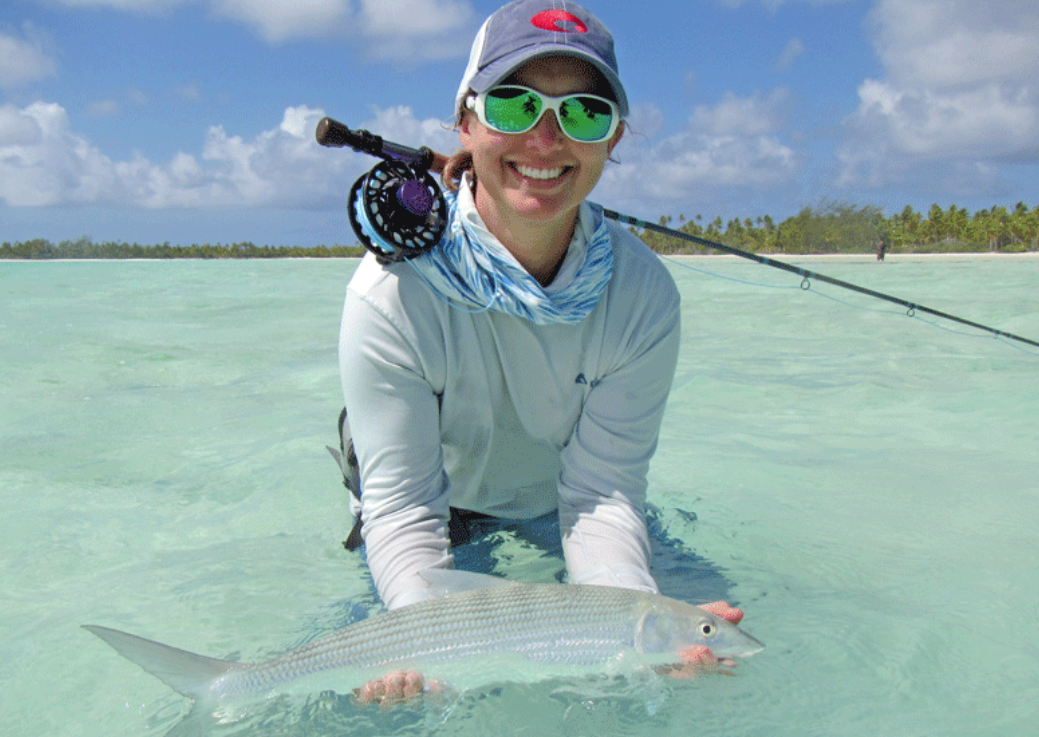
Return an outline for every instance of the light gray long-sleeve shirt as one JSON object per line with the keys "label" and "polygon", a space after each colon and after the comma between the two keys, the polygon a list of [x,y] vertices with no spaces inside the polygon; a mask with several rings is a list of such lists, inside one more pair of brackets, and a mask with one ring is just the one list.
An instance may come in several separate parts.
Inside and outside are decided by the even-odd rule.
{"label": "light gray long-sleeve shirt", "polygon": [[[540,325],[494,310],[477,312],[458,309],[432,290],[408,263],[380,266],[371,255],[365,257],[348,286],[340,338],[340,362],[345,401],[361,474],[363,531],[368,562],[380,596],[392,609],[430,597],[421,570],[452,565],[447,523],[450,506],[505,518],[530,519],[558,509],[569,581],[657,590],[649,569],[649,547],[644,514],[648,470],[676,366],[680,328],[678,291],[664,265],[638,238],[616,223],[608,222],[614,251],[613,277],[595,307],[580,323]],[[584,211],[557,282],[568,277],[568,262],[579,260],[589,232]]]}

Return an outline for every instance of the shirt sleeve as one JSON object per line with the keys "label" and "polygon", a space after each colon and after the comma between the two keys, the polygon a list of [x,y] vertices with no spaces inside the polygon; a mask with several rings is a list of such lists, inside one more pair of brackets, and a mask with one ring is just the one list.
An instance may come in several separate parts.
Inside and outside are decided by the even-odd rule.
{"label": "shirt sleeve", "polygon": [[[626,327],[626,339],[618,351],[619,361],[591,388],[573,434],[562,455],[563,467],[560,477],[559,512],[564,554],[571,582],[615,586],[657,592],[657,586],[650,573],[650,549],[645,517],[645,503],[649,463],[657,445],[663,414],[675,372],[680,340],[680,311],[677,291],[666,273],[656,293],[662,297],[662,309],[628,312],[627,317],[636,321]],[[640,290],[641,298],[654,292]]]}
{"label": "shirt sleeve", "polygon": [[452,567],[448,532],[449,496],[440,443],[438,396],[424,376],[420,358],[409,340],[389,316],[362,297],[348,289],[340,338],[340,367],[345,401],[361,477],[363,530],[367,559],[377,589],[386,607],[393,609],[431,597],[419,571],[434,567]]}

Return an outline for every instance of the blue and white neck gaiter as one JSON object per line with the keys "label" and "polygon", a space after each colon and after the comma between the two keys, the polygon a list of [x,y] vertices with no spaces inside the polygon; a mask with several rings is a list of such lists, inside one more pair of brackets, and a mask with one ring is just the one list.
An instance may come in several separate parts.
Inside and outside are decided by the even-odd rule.
{"label": "blue and white neck gaiter", "polygon": [[479,217],[468,182],[464,178],[459,192],[445,194],[449,210],[449,226],[440,243],[429,252],[408,261],[425,281],[448,303],[466,311],[477,312],[490,309],[517,316],[541,325],[580,322],[593,310],[612,275],[613,263],[612,243],[601,207],[586,202],[581,204],[574,237],[554,282],[544,288],[486,228]]}

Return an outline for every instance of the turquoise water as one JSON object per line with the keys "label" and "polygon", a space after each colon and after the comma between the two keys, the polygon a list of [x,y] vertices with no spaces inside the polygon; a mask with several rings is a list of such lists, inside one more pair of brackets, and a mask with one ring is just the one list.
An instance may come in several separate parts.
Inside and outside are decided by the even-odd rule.
{"label": "turquoise water", "polygon": [[[728,257],[671,262],[684,299],[683,349],[674,390],[651,474],[651,500],[658,509],[658,559],[666,592],[695,601],[725,595],[747,611],[744,627],[769,645],[765,652],[740,664],[735,679],[718,676],[687,682],[561,682],[487,689],[439,709],[359,710],[332,693],[263,702],[236,721],[207,725],[213,735],[527,734],[552,735],[1034,735],[1039,689],[1039,533],[1039,349],[943,329],[904,316],[898,308],[821,284],[804,293],[794,276]],[[163,735],[188,712],[189,703],[81,629],[83,622],[110,625],[213,656],[252,661],[269,657],[364,615],[375,606],[364,566],[339,546],[347,531],[343,490],[327,452],[340,403],[335,351],[342,294],[355,262],[352,261],[0,263],[0,495],[0,733],[7,735]],[[1039,340],[1039,259],[891,259],[882,265],[868,259],[812,260],[805,267],[1030,338]],[[550,578],[553,566],[519,543],[504,542],[496,566],[517,578]]]}

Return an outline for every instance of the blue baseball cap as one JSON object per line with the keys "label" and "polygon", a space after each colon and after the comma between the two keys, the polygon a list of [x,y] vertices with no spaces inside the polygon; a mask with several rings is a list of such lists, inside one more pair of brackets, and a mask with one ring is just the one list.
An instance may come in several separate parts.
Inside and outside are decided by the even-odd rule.
{"label": "blue baseball cap", "polygon": [[603,76],[611,88],[622,117],[628,116],[628,101],[619,77],[612,36],[605,26],[585,8],[567,0],[516,0],[499,9],[486,20],[475,38],[469,61],[456,97],[456,111],[461,108],[470,90],[478,94],[491,89],[528,61],[544,56],[558,54],[573,56],[591,63]]}

